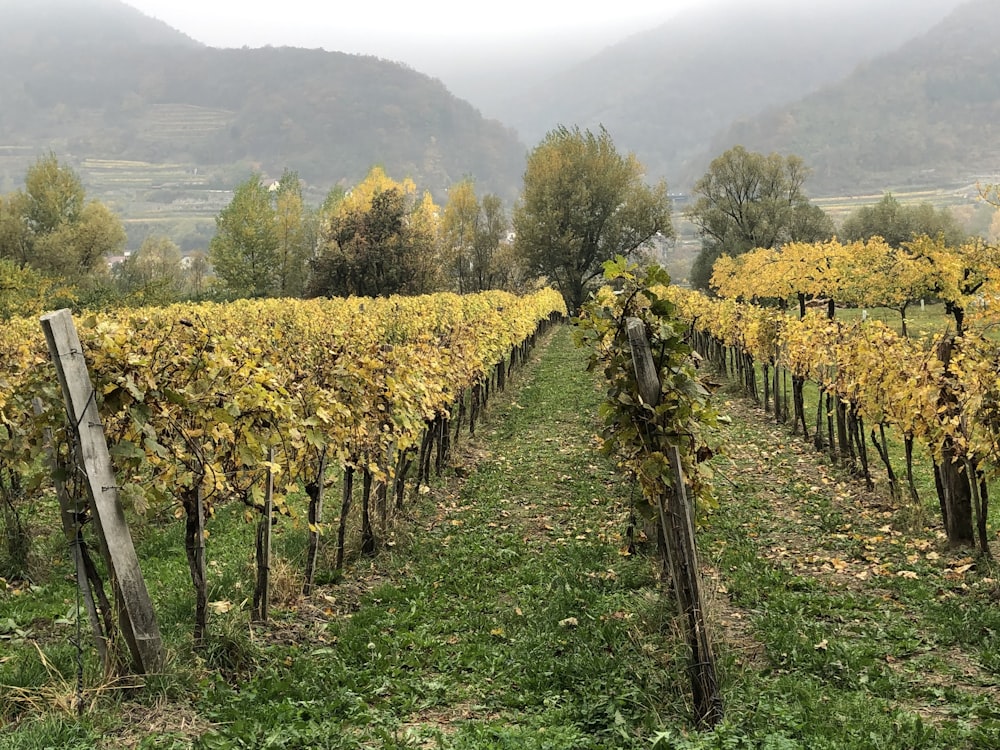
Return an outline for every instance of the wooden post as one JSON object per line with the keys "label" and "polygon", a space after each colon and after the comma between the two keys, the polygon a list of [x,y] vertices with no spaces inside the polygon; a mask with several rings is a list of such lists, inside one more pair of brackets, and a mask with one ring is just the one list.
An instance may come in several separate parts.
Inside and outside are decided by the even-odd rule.
{"label": "wooden post", "polygon": [[660,382],[645,332],[644,322],[637,318],[629,318],[627,322],[627,331],[632,351],[632,356],[640,395],[644,403],[655,409],[660,399]]}
{"label": "wooden post", "polygon": [[317,472],[317,479],[306,486],[306,492],[309,497],[308,516],[308,525],[309,531],[305,578],[303,586],[303,595],[310,596],[313,585],[321,539],[321,526],[323,515],[323,505],[325,490],[326,461],[327,451],[325,446],[321,452]]}
{"label": "wooden post", "polygon": [[678,602],[686,622],[689,645],[691,649],[691,682],[696,716],[700,724],[713,726],[723,719],[723,703],[716,673],[714,655],[705,615],[700,580],[694,525],[694,508],[688,496],[679,448],[674,446],[667,450],[674,477],[674,494],[672,498],[670,515],[678,551],[672,558],[676,561],[673,573]]}
{"label": "wooden post", "polygon": [[[676,446],[668,446],[667,452],[673,477],[673,496],[655,498],[679,612],[684,622],[689,647],[691,651],[690,675],[696,719],[700,724],[710,726],[717,724],[723,718],[723,704],[716,674],[714,657],[704,613],[694,528],[694,509],[687,492],[680,452]],[[626,322],[639,393],[644,403],[654,408],[660,400],[661,387],[642,320],[631,318]]]}
{"label": "wooden post", "polygon": [[159,671],[164,661],[163,645],[152,605],[118,495],[117,484],[96,402],[96,394],[88,372],[80,341],[68,309],[44,315],[40,320],[55,367],[66,405],[71,429],[75,432],[78,458],[87,480],[87,487],[93,503],[95,525],[100,543],[118,600],[120,625],[131,653],[135,669],[141,673]]}
{"label": "wooden post", "polygon": [[[269,576],[271,557],[271,535],[273,510],[274,476],[273,468],[269,467],[267,472],[263,512],[258,524],[256,538],[257,580],[255,590],[253,606],[253,617],[255,621],[266,622],[268,618],[269,598]],[[274,459],[274,449],[270,448],[269,461],[273,463]]]}

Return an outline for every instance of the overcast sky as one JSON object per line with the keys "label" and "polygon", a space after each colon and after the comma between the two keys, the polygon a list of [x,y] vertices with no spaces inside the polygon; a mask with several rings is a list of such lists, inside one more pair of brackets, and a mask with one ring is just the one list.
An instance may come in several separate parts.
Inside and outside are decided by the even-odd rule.
{"label": "overcast sky", "polygon": [[337,49],[341,51],[381,54],[402,43],[457,41],[464,40],[501,41],[534,36],[569,37],[573,34],[642,29],[668,19],[677,8],[693,4],[696,0],[511,0],[495,3],[478,3],[467,0],[433,0],[424,3],[411,0],[352,0],[324,3],[313,0],[125,0],[129,4],[211,46],[241,46],[286,45]]}

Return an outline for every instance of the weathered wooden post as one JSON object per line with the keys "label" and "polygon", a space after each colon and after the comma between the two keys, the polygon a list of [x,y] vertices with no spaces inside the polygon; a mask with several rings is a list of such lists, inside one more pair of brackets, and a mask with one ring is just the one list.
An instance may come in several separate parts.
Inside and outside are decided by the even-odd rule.
{"label": "weathered wooden post", "polygon": [[253,620],[265,623],[268,619],[271,552],[271,536],[273,509],[274,481],[274,449],[271,447],[269,454],[269,466],[267,472],[263,511],[258,523],[256,535],[256,549],[257,575],[253,605]]}
{"label": "weathered wooden post", "polygon": [[[655,498],[679,612],[684,622],[689,647],[691,651],[689,668],[695,712],[699,723],[708,726],[716,725],[723,717],[723,704],[716,674],[713,650],[704,613],[694,528],[694,507],[688,495],[679,448],[669,445],[666,450],[673,477],[673,492],[671,496]],[[643,323],[638,317],[627,320],[627,328],[640,398],[649,406],[654,407],[660,402],[661,386]]]}
{"label": "weathered wooden post", "polygon": [[118,495],[117,484],[96,402],[96,394],[88,372],[80,341],[69,310],[65,309],[42,316],[40,320],[57,373],[75,440],[78,460],[86,479],[88,491],[92,499],[95,525],[102,552],[106,560],[118,604],[119,626],[129,647],[135,670],[141,673],[151,673],[160,669],[164,660],[162,641],[151,602]]}
{"label": "weathered wooden post", "polygon": [[309,538],[306,565],[305,580],[303,586],[303,596],[309,596],[312,590],[318,558],[320,544],[321,526],[323,515],[323,504],[325,493],[325,479],[327,460],[327,451],[325,447],[321,451],[315,482],[309,483],[306,487],[306,491],[310,500],[308,508],[308,520]]}

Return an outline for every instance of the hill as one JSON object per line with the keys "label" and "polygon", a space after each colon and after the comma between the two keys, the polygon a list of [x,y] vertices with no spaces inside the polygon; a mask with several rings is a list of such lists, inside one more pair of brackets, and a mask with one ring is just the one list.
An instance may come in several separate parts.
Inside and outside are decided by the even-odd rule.
{"label": "hill", "polygon": [[116,0],[47,0],[30,4],[4,0],[0,42],[0,192],[15,188],[36,156],[49,150],[79,169],[89,190],[131,217],[181,213],[213,215],[225,192],[256,169],[272,176],[292,168],[320,194],[335,184],[353,185],[376,163],[398,178],[409,176],[442,199],[446,188],[469,175],[477,179],[480,189],[511,199],[518,193],[526,149],[509,128],[483,118],[472,106],[450,94],[443,84],[403,65],[371,57],[293,48],[219,49],[206,47]]}
{"label": "hill", "polygon": [[651,175],[684,187],[679,177],[685,164],[708,148],[711,134],[778,104],[795,101],[815,89],[843,78],[863,61],[892,49],[934,25],[962,0],[915,4],[908,0],[882,0],[877,3],[858,0],[824,0],[808,3],[699,4],[661,26],[626,39],[563,74],[527,91],[509,105],[509,121],[529,144],[559,123],[591,128],[603,123],[619,147],[636,153]]}
{"label": "hill", "polygon": [[685,177],[696,180],[714,155],[737,143],[754,150],[800,154],[815,171],[809,182],[814,194],[854,193],[866,190],[901,189],[970,181],[979,176],[994,180],[1000,171],[1000,67],[1000,13],[995,0],[973,0],[958,8],[925,34],[902,45],[899,49],[861,66],[848,77],[787,106],[777,107],[761,115],[736,124],[714,139],[711,146],[692,166]]}

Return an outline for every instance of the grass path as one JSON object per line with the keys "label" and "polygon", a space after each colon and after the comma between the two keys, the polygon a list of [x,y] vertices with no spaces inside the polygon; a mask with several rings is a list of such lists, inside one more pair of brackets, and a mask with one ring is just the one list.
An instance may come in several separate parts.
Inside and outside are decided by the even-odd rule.
{"label": "grass path", "polygon": [[727,725],[690,746],[729,747],[725,742],[750,742],[747,746],[825,748],[1000,748],[1000,594],[993,565],[970,556],[970,551],[948,550],[943,533],[935,527],[908,529],[899,520],[909,515],[828,463],[809,445],[769,422],[761,411],[735,399],[721,405],[734,419],[727,431],[728,455],[717,458],[719,509],[708,517],[699,542],[726,653]]}

